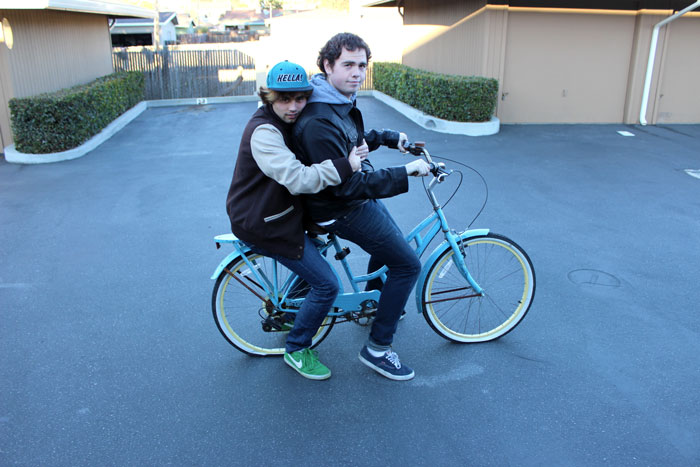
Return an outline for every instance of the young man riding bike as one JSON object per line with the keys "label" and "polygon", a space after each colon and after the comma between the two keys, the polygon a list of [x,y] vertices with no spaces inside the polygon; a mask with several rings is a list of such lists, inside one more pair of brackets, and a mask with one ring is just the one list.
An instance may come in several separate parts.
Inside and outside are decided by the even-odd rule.
{"label": "young man riding bike", "polygon": [[[389,268],[385,284],[368,284],[368,288],[381,288],[382,292],[367,344],[360,350],[359,359],[368,366],[386,377],[396,380],[407,380],[414,377],[413,370],[400,362],[397,354],[391,348],[398,321],[421,269],[421,264],[415,252],[406,241],[396,223],[379,199],[393,196],[408,191],[408,175],[423,176],[429,174],[429,166],[424,160],[418,159],[404,166],[387,168],[375,171],[370,162],[364,158],[361,171],[356,172],[339,184],[304,198],[306,210],[312,219],[325,229],[357,244],[371,255],[367,271],[374,271],[385,265]],[[367,144],[370,151],[383,145],[403,151],[402,143],[407,139],[403,133],[387,130],[365,132],[362,116],[356,105],[356,94],[365,79],[367,65],[371,55],[369,46],[355,34],[343,33],[332,37],[321,50],[317,62],[322,72],[311,79],[314,91],[305,110],[293,130],[295,149],[300,160],[306,164],[314,164],[341,157],[353,147]]]}

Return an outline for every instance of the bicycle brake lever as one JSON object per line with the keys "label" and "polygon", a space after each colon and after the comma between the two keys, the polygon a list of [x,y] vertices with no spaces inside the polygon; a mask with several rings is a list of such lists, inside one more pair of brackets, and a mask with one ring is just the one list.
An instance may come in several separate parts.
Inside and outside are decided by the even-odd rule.
{"label": "bicycle brake lever", "polygon": [[441,162],[436,163],[431,163],[431,172],[437,180],[437,183],[442,183],[447,176],[451,175],[452,171],[446,171],[444,168],[445,164]]}
{"label": "bicycle brake lever", "polygon": [[425,142],[421,142],[409,143],[407,140],[404,144],[404,148],[407,149],[405,150],[415,156],[419,156],[423,155],[424,151],[423,149],[425,145]]}

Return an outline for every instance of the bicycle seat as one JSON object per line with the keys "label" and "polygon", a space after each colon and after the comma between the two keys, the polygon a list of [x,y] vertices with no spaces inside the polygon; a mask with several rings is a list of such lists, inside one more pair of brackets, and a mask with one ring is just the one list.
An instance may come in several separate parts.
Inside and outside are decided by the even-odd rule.
{"label": "bicycle seat", "polygon": [[233,243],[237,241],[238,241],[238,239],[234,234],[230,233],[228,234],[224,234],[215,236],[214,238],[217,243]]}

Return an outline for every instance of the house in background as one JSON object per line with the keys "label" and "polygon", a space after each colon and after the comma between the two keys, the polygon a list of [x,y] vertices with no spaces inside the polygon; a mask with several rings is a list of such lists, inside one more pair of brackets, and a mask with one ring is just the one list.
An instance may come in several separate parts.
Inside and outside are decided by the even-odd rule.
{"label": "house in background", "polygon": [[[659,22],[694,3],[693,0],[380,0],[369,3],[374,6],[393,6],[402,17],[407,34],[421,39],[404,48],[402,62],[409,66],[447,74],[485,76],[498,79],[500,86],[497,116],[503,123],[639,123],[653,27]],[[645,119],[650,123],[700,123],[700,94],[696,90],[700,69],[700,12],[689,12],[660,29]]]}
{"label": "house in background", "polygon": [[196,22],[191,18],[189,14],[177,14],[177,23],[175,24],[176,36],[188,34],[195,34]]}
{"label": "house in background", "polygon": [[153,18],[154,13],[146,9],[129,5],[87,0],[0,0],[0,22],[2,26],[0,45],[0,150],[12,144],[13,140],[10,123],[9,99],[17,97],[25,97],[86,83],[112,72],[112,54],[109,30],[109,23],[112,18],[127,17]]}
{"label": "house in background", "polygon": [[[153,19],[141,18],[118,18],[110,28],[112,43],[112,47],[145,46],[150,46],[154,44],[154,23]],[[159,12],[160,29],[159,44],[161,46],[175,44],[177,39],[176,28],[178,24],[178,15],[174,12]]]}
{"label": "house in background", "polygon": [[227,31],[235,33],[243,40],[251,39],[256,40],[261,36],[269,35],[269,17],[275,18],[286,14],[295,13],[293,12],[284,12],[278,9],[273,9],[270,14],[269,10],[264,11],[248,10],[233,10],[225,12],[219,20],[219,27]]}

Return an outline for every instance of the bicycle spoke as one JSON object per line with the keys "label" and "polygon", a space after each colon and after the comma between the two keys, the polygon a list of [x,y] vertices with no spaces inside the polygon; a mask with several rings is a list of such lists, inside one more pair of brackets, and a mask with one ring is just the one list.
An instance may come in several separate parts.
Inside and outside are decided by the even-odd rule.
{"label": "bicycle spoke", "polygon": [[528,309],[534,290],[534,278],[528,279],[533,273],[526,256],[509,241],[503,241],[501,236],[489,235],[483,238],[465,240],[464,259],[467,268],[477,284],[484,289],[484,295],[466,292],[473,290],[453,263],[454,254],[461,254],[449,249],[434,263],[426,278],[422,300],[423,313],[431,326],[444,337],[459,342],[475,342],[491,340],[504,334],[517,324]]}
{"label": "bicycle spoke", "polygon": [[[251,253],[248,259],[261,281],[251,280],[254,276],[253,271],[247,263],[241,259],[233,261],[217,279],[212,299],[214,317],[221,333],[233,346],[245,353],[255,355],[280,355],[284,353],[285,343],[288,332],[279,328],[284,322],[284,309],[279,303],[281,297],[290,294],[290,287],[294,274],[272,259]],[[312,340],[312,346],[317,345],[329,332],[334,321],[334,317],[327,317]],[[298,289],[291,290],[296,298],[302,297],[309,288],[308,284],[297,281]],[[277,274],[277,282],[273,284],[275,270]],[[276,290],[279,296],[271,294],[272,290]]]}

